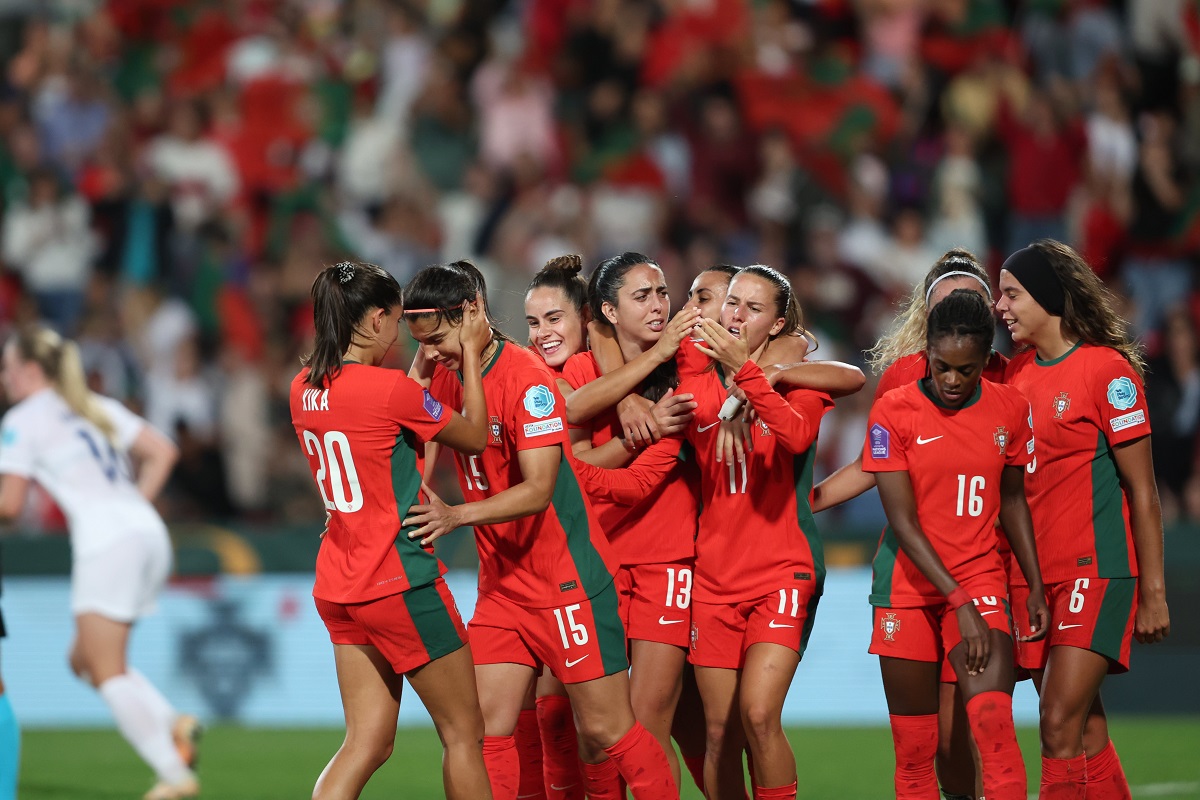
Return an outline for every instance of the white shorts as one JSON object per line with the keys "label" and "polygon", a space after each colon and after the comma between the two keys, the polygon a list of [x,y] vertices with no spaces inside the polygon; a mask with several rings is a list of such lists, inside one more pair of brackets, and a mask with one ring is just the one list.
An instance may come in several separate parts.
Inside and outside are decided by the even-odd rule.
{"label": "white shorts", "polygon": [[94,613],[116,621],[131,622],[155,611],[157,598],[172,570],[172,550],[170,540],[164,531],[129,534],[108,547],[74,560],[72,569],[71,609],[73,614]]}

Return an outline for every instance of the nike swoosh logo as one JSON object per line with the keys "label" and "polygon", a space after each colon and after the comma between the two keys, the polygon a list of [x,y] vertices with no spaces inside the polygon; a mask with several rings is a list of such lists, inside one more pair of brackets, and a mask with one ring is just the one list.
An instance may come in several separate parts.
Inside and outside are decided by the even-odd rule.
{"label": "nike swoosh logo", "polygon": [[567,668],[571,668],[587,658],[591,654],[588,654],[574,660],[569,660],[565,661],[565,665]]}
{"label": "nike swoosh logo", "polygon": [[980,616],[986,616],[990,614],[1000,613],[999,612],[998,610],[989,610],[991,611],[980,612]]}
{"label": "nike swoosh logo", "polygon": [[661,625],[679,624],[685,621],[680,619],[674,620],[667,620],[664,615],[659,617],[661,618],[657,622]]}
{"label": "nike swoosh logo", "polygon": [[1061,622],[1058,625],[1058,630],[1062,631],[1071,628],[1082,627],[1082,624],[1076,624],[1066,625]]}
{"label": "nike swoosh logo", "polygon": [[796,625],[786,624],[777,624],[775,620],[771,620],[769,623],[769,628],[777,629],[782,628],[794,628]]}
{"label": "nike swoosh logo", "polygon": [[916,444],[921,445],[927,444],[937,440],[943,438],[944,435],[940,435],[926,439],[921,438],[923,437],[918,436],[916,440]]}
{"label": "nike swoosh logo", "polygon": [[698,433],[702,433],[707,430],[720,424],[719,421],[703,426],[698,426],[697,431]]}
{"label": "nike swoosh logo", "polygon": [[550,787],[552,791],[565,791],[572,788],[576,786],[576,784],[572,784],[565,786],[557,786],[552,783]]}

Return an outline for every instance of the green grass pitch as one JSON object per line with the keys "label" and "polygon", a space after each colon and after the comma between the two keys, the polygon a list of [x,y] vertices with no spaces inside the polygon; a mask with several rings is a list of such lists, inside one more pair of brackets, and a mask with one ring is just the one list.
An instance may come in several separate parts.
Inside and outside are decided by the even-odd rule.
{"label": "green grass pitch", "polygon": [[[202,797],[217,800],[277,800],[309,797],[316,776],[340,743],[342,732],[334,729],[269,730],[219,726],[208,731],[201,749]],[[151,783],[150,774],[114,730],[34,730],[24,732],[19,798],[23,800],[126,800],[139,798]],[[892,762],[890,734],[885,728],[804,728],[788,730],[798,759],[800,798],[808,800],[882,800],[890,795]],[[1151,797],[1168,800],[1200,797],[1200,718],[1116,718],[1111,728],[1136,798]],[[441,797],[440,748],[431,728],[400,729],[393,757],[371,780],[362,796],[367,800],[431,800]],[[1032,790],[1036,791],[1039,768],[1036,731],[1025,727],[1020,733]],[[700,800],[700,795],[685,776],[684,800]]]}

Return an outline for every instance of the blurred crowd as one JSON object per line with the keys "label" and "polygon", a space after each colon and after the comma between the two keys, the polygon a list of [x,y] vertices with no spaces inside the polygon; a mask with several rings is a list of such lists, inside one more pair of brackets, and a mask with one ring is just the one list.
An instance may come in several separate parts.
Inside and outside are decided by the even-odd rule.
{"label": "blurred crowd", "polygon": [[[1200,355],[1197,344],[1200,232],[1200,3],[1195,0],[211,0],[3,0],[0,4],[0,198],[3,202],[0,328],[39,318],[81,341],[93,388],[124,400],[179,443],[183,456],[166,500],[168,518],[269,523],[320,519],[320,505],[287,418],[287,388],[310,338],[309,284],[321,266],[348,256],[378,263],[404,282],[425,264],[467,257],[481,264],[509,333],[523,338],[523,287],[547,258],[576,251],[590,264],[625,249],[649,253],[663,264],[677,308],[693,275],[713,263],[769,263],[790,275],[821,346],[816,356],[855,362],[894,319],[893,309],[944,250],[962,245],[996,269],[1007,253],[1043,235],[1073,243],[1127,303],[1126,313],[1153,360],[1148,382],[1159,483],[1168,519],[1200,518]],[[826,471],[850,459],[860,446],[871,386],[832,415],[821,440]],[[29,526],[53,524],[49,505],[29,511]]]}

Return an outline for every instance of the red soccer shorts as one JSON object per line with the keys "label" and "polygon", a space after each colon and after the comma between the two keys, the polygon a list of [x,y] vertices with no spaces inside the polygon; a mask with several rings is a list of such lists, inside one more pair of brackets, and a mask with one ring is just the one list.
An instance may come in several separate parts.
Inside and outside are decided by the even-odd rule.
{"label": "red soccer shorts", "polygon": [[760,597],[732,604],[714,604],[697,601],[693,605],[689,660],[694,666],[730,669],[743,668],[746,652],[752,644],[773,643],[788,647],[803,656],[811,631],[820,597],[815,583],[808,582],[804,585],[778,590]]}
{"label": "red soccer shorts", "polygon": [[528,607],[494,594],[480,595],[468,629],[475,665],[514,663],[528,666],[539,671],[544,664],[558,680],[565,684],[586,682],[628,669],[624,631],[621,625],[616,589],[610,584],[603,590],[585,602],[550,608]]}
{"label": "red soccer shorts", "polygon": [[[869,653],[881,656],[917,661],[942,663],[942,681],[947,679],[948,655],[962,640],[955,611],[946,602],[933,605],[909,608],[875,608],[873,632]],[[980,576],[963,587],[971,596],[987,627],[1012,635],[1012,621],[1007,598],[1003,572],[991,575]]]}
{"label": "red soccer shorts", "polygon": [[[1093,651],[1110,659],[1110,674],[1128,671],[1137,604],[1137,579],[1083,577],[1047,585],[1046,590],[1052,628],[1044,639],[1034,642],[1017,642],[1018,666],[1031,670],[1045,669],[1050,646],[1070,646]],[[1012,590],[1014,616],[1018,632],[1025,636],[1031,628],[1026,603],[1029,592],[1028,587],[1018,586]]]}
{"label": "red soccer shorts", "polygon": [[406,673],[459,649],[467,642],[467,633],[449,589],[441,577],[432,583],[365,603],[343,604],[314,598],[317,610],[329,632],[331,641],[338,645],[368,645],[376,647],[397,673]]}
{"label": "red soccer shorts", "polygon": [[691,624],[692,559],[687,561],[637,565],[620,568],[614,580],[619,596],[621,615],[628,639],[657,642],[688,648]]}

